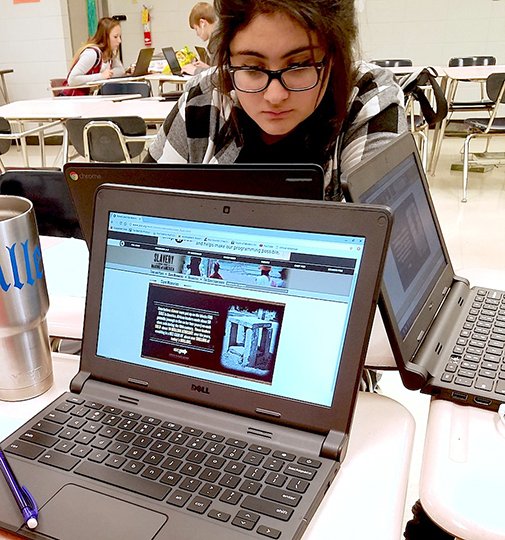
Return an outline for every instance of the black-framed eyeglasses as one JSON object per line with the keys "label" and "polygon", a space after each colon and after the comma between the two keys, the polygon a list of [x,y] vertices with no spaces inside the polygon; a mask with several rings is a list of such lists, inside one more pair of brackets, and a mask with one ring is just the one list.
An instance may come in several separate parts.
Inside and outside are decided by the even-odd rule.
{"label": "black-framed eyeglasses", "polygon": [[228,66],[227,68],[230,74],[234,88],[242,92],[255,93],[263,91],[268,87],[272,80],[278,80],[285,89],[291,91],[304,91],[312,89],[319,83],[322,71],[325,65],[324,58],[322,61],[305,65],[295,65],[279,70],[270,70],[258,67],[246,66]]}

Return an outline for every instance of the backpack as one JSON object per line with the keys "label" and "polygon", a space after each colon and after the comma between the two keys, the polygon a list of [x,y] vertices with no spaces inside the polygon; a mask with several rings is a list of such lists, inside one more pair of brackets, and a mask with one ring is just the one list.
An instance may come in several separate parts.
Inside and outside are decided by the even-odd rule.
{"label": "backpack", "polygon": [[[92,46],[87,47],[88,48],[92,48],[96,52],[97,56],[96,60],[92,67],[88,71],[85,75],[95,74],[100,72],[102,61],[102,55],[101,51],[98,47]],[[59,95],[64,96],[76,96],[89,95],[90,91],[90,88],[76,88],[74,89],[62,90]],[[62,86],[69,86],[68,81],[68,77],[70,73],[78,61],[79,57],[77,57],[69,71],[66,79],[62,84]]]}
{"label": "backpack", "polygon": [[[437,71],[432,67],[425,67],[401,78],[398,82],[404,93],[406,102],[412,98],[418,101],[421,111],[430,128],[434,128],[436,124],[443,120],[447,116],[448,110],[447,100],[442,89],[436,79],[438,75]],[[425,93],[430,86],[433,93],[433,105]]]}

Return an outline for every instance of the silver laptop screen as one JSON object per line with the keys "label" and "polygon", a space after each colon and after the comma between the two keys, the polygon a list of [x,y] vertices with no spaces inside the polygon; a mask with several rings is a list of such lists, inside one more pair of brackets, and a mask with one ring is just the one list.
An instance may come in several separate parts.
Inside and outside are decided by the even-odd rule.
{"label": "silver laptop screen", "polygon": [[364,238],[204,223],[121,213],[110,213],[97,347],[97,355],[117,360],[263,393],[326,406],[331,405],[364,246]]}
{"label": "silver laptop screen", "polygon": [[393,309],[400,334],[405,337],[408,333],[426,300],[447,264],[439,237],[415,157],[411,154],[363,194],[359,202],[388,205],[393,211],[394,219],[383,277],[383,284]]}

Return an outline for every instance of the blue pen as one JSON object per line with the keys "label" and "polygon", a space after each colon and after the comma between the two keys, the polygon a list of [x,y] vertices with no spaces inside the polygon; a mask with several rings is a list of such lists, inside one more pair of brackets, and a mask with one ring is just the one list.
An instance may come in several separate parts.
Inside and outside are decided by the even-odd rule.
{"label": "blue pen", "polygon": [[4,476],[13,496],[14,497],[23,517],[25,523],[31,530],[38,526],[37,516],[38,518],[38,507],[33,497],[25,486],[20,486],[12,470],[9,465],[3,452],[0,449],[0,469]]}

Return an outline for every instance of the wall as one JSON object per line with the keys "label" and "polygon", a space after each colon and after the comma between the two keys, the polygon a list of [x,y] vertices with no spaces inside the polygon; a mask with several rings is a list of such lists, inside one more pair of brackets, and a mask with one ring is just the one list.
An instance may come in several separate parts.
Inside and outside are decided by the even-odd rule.
{"label": "wall", "polygon": [[357,0],[357,5],[363,8],[359,15],[362,54],[365,59],[396,58],[411,58],[415,65],[447,65],[448,59],[454,56],[494,55],[500,64],[505,64],[505,0],[424,0],[416,2],[409,0]]}
{"label": "wall", "polygon": [[[194,31],[189,28],[188,17],[190,11],[196,0],[153,0],[144,3],[152,8],[151,13],[151,23],[152,45],[155,49],[155,53],[161,53],[161,47],[172,46],[177,50],[186,45],[190,47],[202,44]],[[109,16],[121,15],[127,15],[127,20],[121,23],[123,40],[122,47],[124,64],[128,65],[135,61],[139,48],[144,47],[141,13],[143,2],[134,0],[108,0]]]}
{"label": "wall", "polygon": [[[482,54],[494,54],[500,63],[505,63],[505,0],[423,0],[419,3],[408,0],[355,0],[361,9],[359,16],[362,54],[367,59],[393,57],[411,58],[415,64],[445,65],[451,56]],[[66,76],[73,52],[70,40],[67,0],[42,0],[32,3],[13,4],[13,0],[0,0],[0,68],[14,68],[15,73],[6,75],[11,100],[15,100],[49,96],[49,78]],[[151,6],[153,44],[158,54],[163,46],[171,45],[178,49],[185,45],[192,46],[200,43],[195,33],[189,28],[187,18],[195,0],[151,0],[145,3]],[[128,20],[123,23],[123,57],[125,65],[133,62],[143,42],[141,18],[142,0],[108,0],[109,15],[125,14]]]}
{"label": "wall", "polygon": [[13,0],[0,0],[0,69],[13,68],[14,72],[5,76],[11,101],[15,100],[41,97],[50,95],[49,89],[49,78],[65,76],[72,56],[66,0],[41,0],[35,3],[27,3],[13,4]]}

